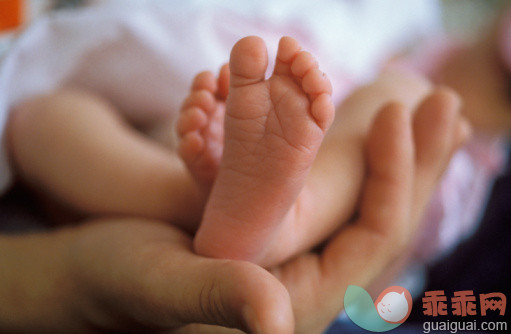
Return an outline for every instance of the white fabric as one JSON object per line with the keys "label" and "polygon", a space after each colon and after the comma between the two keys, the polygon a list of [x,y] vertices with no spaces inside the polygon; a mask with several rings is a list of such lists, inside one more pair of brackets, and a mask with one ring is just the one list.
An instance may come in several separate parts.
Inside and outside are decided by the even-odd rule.
{"label": "white fabric", "polygon": [[102,0],[85,9],[59,12],[38,21],[26,31],[7,56],[0,70],[0,134],[3,138],[0,153],[0,193],[5,190],[12,178],[6,154],[4,130],[9,111],[14,104],[35,94],[44,93],[61,86],[78,85],[100,93],[117,105],[130,119],[140,122],[151,122],[174,115],[186,92],[193,76],[201,70],[216,70],[227,61],[230,49],[237,40],[248,35],[259,35],[265,39],[269,47],[270,61],[274,56],[279,37],[288,34],[299,39],[305,47],[318,57],[323,70],[332,78],[337,96],[342,96],[353,83],[370,78],[380,61],[388,54],[422,35],[434,32],[439,27],[437,2],[429,0],[344,0],[231,1],[189,0],[185,1],[145,0]]}

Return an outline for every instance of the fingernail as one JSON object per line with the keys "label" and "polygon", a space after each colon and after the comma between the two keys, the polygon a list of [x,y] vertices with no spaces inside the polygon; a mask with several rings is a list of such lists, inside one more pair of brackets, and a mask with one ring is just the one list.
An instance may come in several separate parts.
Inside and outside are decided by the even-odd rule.
{"label": "fingernail", "polygon": [[247,305],[243,307],[242,311],[242,315],[248,328],[250,329],[252,333],[259,334],[263,334],[263,332],[260,324],[256,317],[255,313],[251,307]]}

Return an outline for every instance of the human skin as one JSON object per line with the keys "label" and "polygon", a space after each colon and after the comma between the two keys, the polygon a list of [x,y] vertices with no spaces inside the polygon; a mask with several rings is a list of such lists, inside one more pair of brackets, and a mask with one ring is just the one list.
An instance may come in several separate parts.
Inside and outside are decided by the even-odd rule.
{"label": "human skin", "polygon": [[[216,200],[209,203],[200,229],[195,240],[196,251],[200,254],[213,257],[246,260],[269,267],[313,247],[328,237],[354,214],[364,178],[365,168],[364,146],[369,129],[376,114],[385,103],[392,100],[400,101],[408,112],[413,113],[418,104],[436,94],[454,94],[444,88],[433,88],[430,83],[421,76],[395,71],[385,71],[377,80],[355,91],[338,108],[337,119],[322,143],[304,187],[299,192],[282,186],[263,191],[261,187],[247,184],[238,178],[231,177],[223,179],[223,184],[230,184],[237,191],[228,191],[221,196],[211,195]],[[227,102],[228,69],[224,66],[221,70],[216,83],[212,72],[203,72],[196,77],[189,97],[185,100],[183,113],[177,130],[183,135],[181,154],[200,185],[201,178],[212,183],[215,172],[222,171],[222,166],[215,168],[215,157],[221,156],[222,137],[219,133],[219,119]],[[247,169],[241,175],[264,180],[270,187],[276,183],[261,176],[265,173],[294,185],[298,184],[296,175],[287,169],[279,173],[277,167],[284,154],[275,154],[283,147],[273,144],[265,148],[257,168],[253,168],[254,163],[243,164],[237,153],[222,160],[230,163],[228,170],[238,172],[239,163]],[[295,61],[314,66],[314,58],[302,50],[296,57]],[[276,194],[275,188],[288,195],[291,200],[298,196],[291,206],[285,206]],[[287,213],[284,219],[271,220],[265,219],[269,212]],[[264,198],[264,203],[247,195],[246,188]],[[217,215],[214,210],[207,210],[213,206],[229,209]],[[437,104],[435,108],[443,110],[454,106]],[[253,132],[243,130],[242,135],[250,134],[248,141],[254,138]],[[196,150],[190,149],[191,137],[195,140]],[[225,215],[238,217],[235,221],[225,219]],[[243,105],[237,107],[243,115],[246,111]],[[291,108],[294,114],[300,108]],[[225,131],[231,130],[227,122]],[[273,210],[260,210],[260,206]],[[278,157],[277,162],[272,161],[272,157]],[[246,38],[243,42],[255,42]],[[219,183],[215,183],[216,189],[220,189]],[[240,205],[247,201],[252,205]],[[208,132],[208,127],[215,129]],[[261,140],[254,143],[260,145]]]}
{"label": "human skin", "polygon": [[175,227],[162,222],[133,218],[106,218],[60,229],[52,232],[20,236],[0,237],[0,330],[10,332],[69,332],[128,331],[220,332],[232,330],[203,324],[220,325],[253,332],[272,333],[321,333],[342,309],[344,291],[349,283],[366,287],[374,281],[408,244],[412,237],[432,190],[453,152],[467,136],[467,127],[453,108],[440,113],[434,104],[446,102],[434,100],[426,107],[412,118],[400,104],[388,104],[377,116],[366,145],[368,172],[356,220],[332,237],[321,253],[306,252],[291,261],[267,271],[248,262],[205,258],[192,253],[190,236]]}
{"label": "human skin", "polygon": [[199,254],[212,257],[245,260],[266,266],[277,264],[287,259],[282,257],[267,261],[268,255],[263,250],[273,249],[276,242],[282,247],[289,248],[281,244],[286,238],[275,238],[281,234],[291,235],[296,226],[290,226],[299,218],[295,206],[326,132],[333,120],[335,110],[331,98],[331,85],[312,55],[302,50],[298,41],[290,37],[284,37],[280,40],[272,76],[265,80],[265,75],[268,65],[268,57],[265,42],[257,36],[249,36],[238,41],[232,49],[229,64],[230,71],[229,90],[225,104],[224,141],[218,144],[224,146],[220,164],[194,243],[195,249]]}
{"label": "human skin", "polygon": [[104,99],[87,91],[72,89],[66,89],[31,98],[17,105],[10,116],[7,129],[7,139],[13,167],[19,179],[51,204],[83,216],[94,216],[122,214],[169,221],[192,232],[199,222],[204,202],[195,183],[178,156],[166,147],[138,131],[121,116],[118,111]]}
{"label": "human skin", "polygon": [[[18,105],[9,120],[8,137],[13,166],[20,178],[46,200],[50,199],[87,216],[122,214],[169,221],[192,234],[198,227],[207,197],[200,189],[175,153],[157,142],[138,132],[119,115],[118,111],[101,98],[87,92],[67,90],[44,96],[35,97]],[[373,94],[356,93],[339,107],[338,120],[328,133],[320,148],[308,177],[304,180],[316,148],[300,159],[288,164],[292,159],[287,157],[280,174],[275,172],[273,164],[267,162],[265,151],[250,159],[253,163],[240,164],[264,166],[275,179],[291,185],[287,187],[260,174],[249,188],[262,188],[247,197],[244,193],[248,186],[233,177],[222,177],[223,183],[230,184],[244,195],[224,188],[223,197],[214,195],[208,206],[217,210],[206,210],[201,228],[212,233],[201,233],[203,242],[219,252],[202,252],[203,255],[253,261],[268,268],[317,245],[339,228],[339,222],[345,222],[353,215],[364,178],[365,165],[363,153],[364,142],[375,112],[385,103],[391,100],[399,100],[410,110],[432,89],[425,80],[387,73],[368,87]],[[260,206],[268,207],[264,212],[273,218],[251,214],[253,221],[241,219],[251,212],[260,212]],[[266,230],[265,236],[256,238],[252,231]],[[304,64],[314,63],[314,58],[310,56],[301,59]],[[239,217],[227,225],[225,215]],[[291,209],[286,205],[298,195]],[[275,198],[276,188],[281,191],[280,199]],[[268,247],[261,247],[263,238],[269,243]],[[277,151],[272,154],[280,159],[284,156]],[[233,205],[231,197],[238,199],[239,205]],[[268,205],[278,202],[284,209]],[[230,160],[240,160],[235,152]],[[217,228],[218,222],[222,222],[224,228]],[[233,242],[232,234],[239,236]],[[297,193],[304,181],[306,185]],[[233,226],[237,227],[237,233],[233,233]],[[202,239],[199,231],[196,240]],[[257,172],[263,168],[252,168]],[[211,235],[221,236],[224,240]]]}

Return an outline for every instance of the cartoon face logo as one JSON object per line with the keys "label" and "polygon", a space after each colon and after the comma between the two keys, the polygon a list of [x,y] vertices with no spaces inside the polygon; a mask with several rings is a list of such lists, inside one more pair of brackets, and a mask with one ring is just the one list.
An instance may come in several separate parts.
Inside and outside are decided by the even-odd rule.
{"label": "cartoon face logo", "polygon": [[376,300],[375,305],[378,313],[383,320],[390,323],[403,323],[408,318],[411,308],[412,299],[410,293],[404,288],[397,286],[393,286],[384,290]]}
{"label": "cartoon face logo", "polygon": [[379,314],[385,321],[393,323],[399,323],[406,315],[408,311],[408,304],[404,295],[404,292],[400,294],[396,292],[388,292],[377,305],[377,310]]}
{"label": "cartoon face logo", "polygon": [[412,306],[412,298],[410,293],[404,287],[394,286],[385,289],[374,302],[366,290],[360,287],[353,285],[349,285],[344,296],[344,306],[346,314],[352,322],[363,329],[373,332],[385,332],[396,328],[406,321],[411,312]]}

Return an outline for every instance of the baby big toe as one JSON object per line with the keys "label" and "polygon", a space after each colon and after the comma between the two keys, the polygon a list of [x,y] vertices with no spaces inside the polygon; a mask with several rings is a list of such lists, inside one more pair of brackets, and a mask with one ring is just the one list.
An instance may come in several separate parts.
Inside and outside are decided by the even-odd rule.
{"label": "baby big toe", "polygon": [[236,43],[231,52],[229,66],[231,75],[230,80],[230,85],[233,87],[238,87],[257,83],[265,79],[265,74],[268,63],[266,46],[264,42],[261,38],[254,36],[250,36],[242,39]]}

